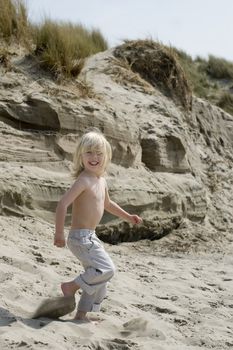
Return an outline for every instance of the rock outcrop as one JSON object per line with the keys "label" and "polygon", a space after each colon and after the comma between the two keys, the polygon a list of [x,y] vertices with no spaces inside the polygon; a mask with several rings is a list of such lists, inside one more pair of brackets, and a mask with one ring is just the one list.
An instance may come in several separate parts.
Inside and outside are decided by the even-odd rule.
{"label": "rock outcrop", "polygon": [[107,177],[111,197],[127,210],[140,214],[144,219],[143,226],[136,228],[126,223],[122,223],[106,213],[98,230],[101,238],[110,243],[133,240],[144,238],[155,239],[162,237],[178,227],[185,220],[203,225],[203,231],[226,232],[233,233],[233,206],[232,202],[233,190],[233,151],[233,117],[220,109],[200,99],[192,97],[192,110],[186,110],[167,97],[157,88],[139,79],[129,79],[130,73],[125,67],[118,65],[113,49],[90,57],[87,61],[77,81],[69,83],[58,84],[35,66],[33,59],[29,57],[13,58],[10,71],[0,65],[0,159],[1,163],[0,200],[0,214],[39,217],[53,223],[55,208],[58,200],[71,183],[70,171],[74,147],[81,134],[91,127],[98,127],[111,143],[113,151],[113,162],[109,170]]}

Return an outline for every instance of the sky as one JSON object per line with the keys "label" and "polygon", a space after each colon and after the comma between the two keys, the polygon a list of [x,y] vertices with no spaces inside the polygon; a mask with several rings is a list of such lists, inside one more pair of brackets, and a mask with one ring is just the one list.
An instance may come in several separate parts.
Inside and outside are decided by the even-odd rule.
{"label": "sky", "polygon": [[32,22],[40,22],[46,16],[53,20],[66,21],[84,25],[88,29],[99,29],[108,42],[110,47],[120,45],[124,39],[151,39],[160,41],[164,44],[173,46],[184,51],[194,58],[200,56],[207,59],[210,54],[220,58],[224,58],[233,62],[233,47],[232,43],[233,31],[233,0],[26,0],[27,7],[29,12],[29,17]]}

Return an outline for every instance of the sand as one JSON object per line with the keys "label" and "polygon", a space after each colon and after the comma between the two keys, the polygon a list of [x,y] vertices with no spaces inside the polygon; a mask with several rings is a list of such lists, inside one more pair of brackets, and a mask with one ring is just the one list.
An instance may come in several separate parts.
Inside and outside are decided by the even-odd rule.
{"label": "sand", "polygon": [[[8,67],[0,66],[1,79],[0,94],[1,107],[0,126],[0,158],[1,162],[0,181],[0,350],[17,349],[47,349],[136,350],[231,349],[233,345],[233,259],[232,255],[233,241],[233,185],[232,151],[233,143],[233,119],[231,115],[203,100],[193,96],[192,112],[185,111],[163,92],[146,82],[117,62],[112,49],[87,58],[77,81],[58,85],[40,69],[31,55],[24,56],[22,49],[12,48],[7,58],[9,62]],[[105,244],[117,268],[116,274],[108,285],[108,295],[98,316],[103,321],[92,323],[74,322],[75,310],[57,319],[42,317],[34,319],[35,311],[49,297],[56,303],[61,297],[60,283],[74,278],[83,269],[67,248],[60,249],[53,246],[54,212],[58,201],[70,185],[71,179],[69,175],[73,153],[78,137],[92,125],[103,130],[113,149],[113,163],[107,178],[111,198],[127,210],[133,210],[143,216],[145,225],[136,230],[126,225],[113,224],[108,216],[104,219],[109,225],[102,234],[108,242],[155,237],[170,233],[167,237],[154,241],[144,240],[115,245]]]}
{"label": "sand", "polygon": [[[108,297],[103,301],[102,311],[96,315],[103,321],[92,323],[81,323],[73,320],[76,310],[58,319],[39,318],[32,319],[33,314],[40,303],[48,297],[61,297],[60,283],[71,279],[83,269],[67,248],[60,249],[53,246],[53,226],[42,220],[31,218],[0,217],[1,246],[0,251],[1,286],[0,327],[0,346],[1,350],[16,349],[99,349],[181,350],[186,349],[230,349],[233,345],[233,281],[232,274],[233,258],[231,254],[232,242],[228,241],[223,254],[223,241],[220,249],[216,249],[216,242],[209,243],[208,249],[189,249],[189,253],[176,248],[181,246],[175,243],[174,237],[170,240],[132,242],[114,246],[105,244],[107,250],[117,266],[117,273],[108,286]],[[173,246],[173,251],[168,247]],[[77,293],[76,303],[79,297]]]}

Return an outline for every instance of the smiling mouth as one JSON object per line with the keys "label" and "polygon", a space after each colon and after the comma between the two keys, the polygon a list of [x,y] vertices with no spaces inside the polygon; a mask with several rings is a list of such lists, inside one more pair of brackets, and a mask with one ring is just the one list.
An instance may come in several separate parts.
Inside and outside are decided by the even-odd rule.
{"label": "smiling mouth", "polygon": [[90,162],[88,163],[92,166],[95,166],[99,164],[99,162]]}

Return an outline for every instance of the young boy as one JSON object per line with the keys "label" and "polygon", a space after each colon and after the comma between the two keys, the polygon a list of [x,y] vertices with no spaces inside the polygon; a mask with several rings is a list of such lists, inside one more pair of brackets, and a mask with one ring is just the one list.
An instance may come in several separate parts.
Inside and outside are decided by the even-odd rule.
{"label": "young boy", "polygon": [[106,295],[106,286],[108,281],[112,278],[115,268],[111,259],[105,250],[101,242],[95,234],[95,230],[101,219],[105,210],[116,216],[135,224],[139,224],[143,221],[139,216],[130,214],[123,209],[109,198],[106,182],[104,175],[106,169],[111,160],[112,153],[110,144],[100,132],[92,131],[83,135],[77,147],[74,157],[74,176],[76,180],[73,185],[63,196],[59,202],[56,211],[56,230],[54,240],[54,244],[58,247],[65,247],[64,225],[67,209],[72,203],[72,218],[71,229],[68,237],[67,244],[72,253],[79,259],[84,268],[84,272],[71,281],[62,284],[61,287],[64,296],[74,296],[77,290],[81,288],[82,292],[75,319],[88,321],[86,314],[92,311],[99,311],[101,303]]}

